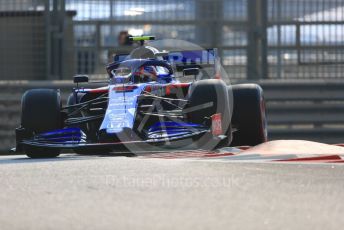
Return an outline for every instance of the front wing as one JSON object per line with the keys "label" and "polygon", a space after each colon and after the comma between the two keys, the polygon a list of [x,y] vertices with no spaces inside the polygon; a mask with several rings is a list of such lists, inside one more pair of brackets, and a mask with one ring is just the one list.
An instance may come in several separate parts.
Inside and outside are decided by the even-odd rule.
{"label": "front wing", "polygon": [[[49,150],[49,149],[72,150],[79,150],[81,151],[86,150],[91,151],[93,150],[98,153],[102,151],[107,152],[126,151],[135,152],[154,151],[163,148],[167,148],[171,149],[175,148],[182,149],[195,149],[199,147],[195,144],[202,136],[207,134],[212,135],[208,130],[199,130],[191,133],[171,137],[159,138],[143,140],[135,140],[111,142],[103,142],[89,143],[84,140],[77,135],[73,136],[69,134],[69,141],[64,137],[60,139],[56,138],[41,138],[49,134],[54,133],[52,132],[41,134],[32,139],[27,140],[27,139],[17,141],[17,147],[12,151],[19,152],[28,147],[39,148]],[[226,136],[212,136],[213,141],[219,141]],[[56,131],[61,133],[62,130]]]}

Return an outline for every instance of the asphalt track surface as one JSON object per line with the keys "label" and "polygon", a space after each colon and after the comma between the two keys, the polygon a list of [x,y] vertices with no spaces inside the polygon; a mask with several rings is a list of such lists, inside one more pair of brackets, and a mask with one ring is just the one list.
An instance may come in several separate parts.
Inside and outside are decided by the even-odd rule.
{"label": "asphalt track surface", "polygon": [[341,229],[344,224],[344,164],[326,163],[247,161],[195,158],[183,158],[168,160],[163,158],[112,156],[80,156],[72,154],[66,154],[58,158],[35,160],[20,156],[0,156],[0,229],[178,229]]}

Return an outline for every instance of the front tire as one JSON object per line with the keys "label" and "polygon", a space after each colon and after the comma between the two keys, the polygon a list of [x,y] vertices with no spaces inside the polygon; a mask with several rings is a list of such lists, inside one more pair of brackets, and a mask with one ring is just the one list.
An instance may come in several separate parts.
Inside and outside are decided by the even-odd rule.
{"label": "front tire", "polygon": [[[188,107],[185,109],[191,109],[191,111],[192,112],[187,113],[188,119],[191,122],[197,124],[203,124],[208,119],[208,124],[209,128],[211,124],[211,116],[215,114],[220,113],[221,117],[222,128],[223,134],[227,136],[226,138],[222,140],[218,143],[214,143],[211,141],[212,135],[208,135],[206,134],[198,140],[198,144],[199,148],[206,149],[213,149],[218,147],[227,146],[231,143],[232,136],[230,123],[231,117],[231,113],[230,102],[227,87],[225,83],[221,80],[213,79],[207,80],[202,80],[194,82],[189,90],[189,95],[188,99],[189,103]],[[195,108],[193,112],[192,108]]]}
{"label": "front tire", "polygon": [[[61,101],[60,94],[58,90],[50,89],[33,89],[25,92],[22,98],[21,126],[32,136],[26,138],[32,138],[36,134],[62,128]],[[24,147],[25,154],[32,158],[49,158],[56,157],[60,154],[60,150],[45,150],[44,148],[36,147]]]}
{"label": "front tire", "polygon": [[263,90],[259,85],[255,84],[241,84],[239,85],[233,85],[230,90],[233,92],[234,106],[233,110],[232,123],[237,130],[233,133],[233,137],[232,146],[254,146],[266,142],[268,139],[267,124],[265,108],[265,103],[263,95]]}

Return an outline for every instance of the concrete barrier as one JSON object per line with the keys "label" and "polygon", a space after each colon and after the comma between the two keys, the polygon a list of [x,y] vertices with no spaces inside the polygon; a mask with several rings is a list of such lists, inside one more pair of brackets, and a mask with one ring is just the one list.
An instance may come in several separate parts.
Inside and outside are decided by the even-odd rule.
{"label": "concrete barrier", "polygon": [[344,82],[340,79],[326,80],[321,79],[317,80],[272,80],[259,82],[264,90],[267,103],[267,110],[270,134],[271,139],[300,139],[316,141],[328,143],[340,143],[344,142]]}

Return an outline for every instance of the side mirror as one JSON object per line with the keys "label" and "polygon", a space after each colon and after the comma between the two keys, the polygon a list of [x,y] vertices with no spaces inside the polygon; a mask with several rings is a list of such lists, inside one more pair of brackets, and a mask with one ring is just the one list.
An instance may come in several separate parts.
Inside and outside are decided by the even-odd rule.
{"label": "side mirror", "polygon": [[78,76],[74,76],[74,83],[84,83],[89,82],[89,79],[87,75],[76,75]]}
{"label": "side mirror", "polygon": [[199,76],[200,71],[199,68],[188,68],[183,70],[183,74],[184,76],[188,76],[192,75],[196,77],[198,74]]}

